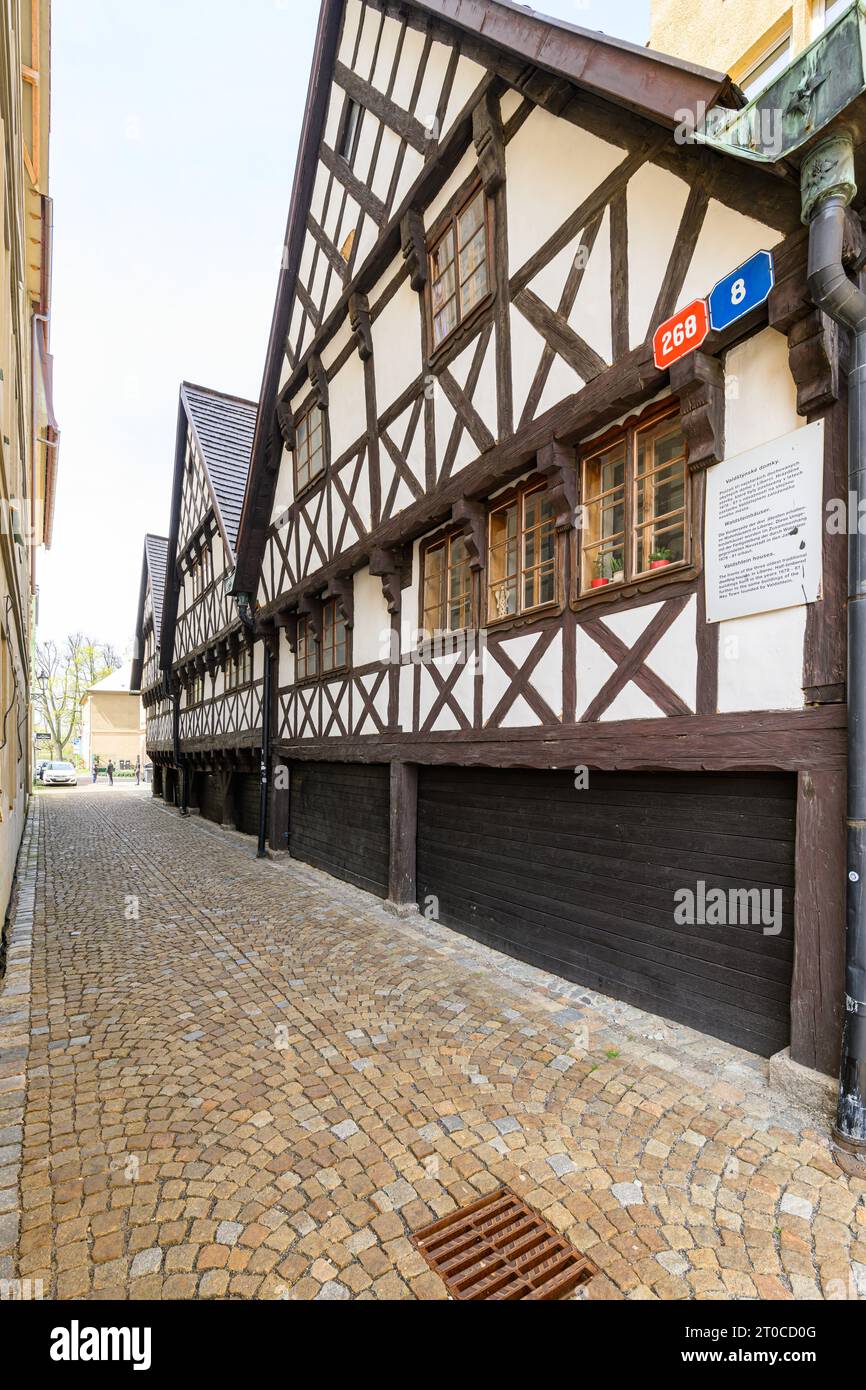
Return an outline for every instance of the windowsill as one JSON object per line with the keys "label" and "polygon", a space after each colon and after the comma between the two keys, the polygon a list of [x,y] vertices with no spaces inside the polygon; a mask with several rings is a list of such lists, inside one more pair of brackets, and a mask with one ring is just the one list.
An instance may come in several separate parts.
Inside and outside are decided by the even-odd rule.
{"label": "windowsill", "polygon": [[351,667],[347,664],[327,672],[323,672],[297,679],[293,682],[293,688],[308,687],[337,678],[348,676]]}
{"label": "windowsill", "polygon": [[[313,494],[316,488],[326,482],[328,469],[327,464],[324,469],[302,487],[298,489],[296,481],[295,482],[293,501],[298,501],[304,499]],[[289,507],[284,510],[288,511]]]}
{"label": "windowsill", "polygon": [[[480,327],[483,319],[495,301],[496,293],[495,287],[474,307],[470,314],[454,327],[443,340],[432,349],[428,361],[428,367],[432,370],[447,364],[460,348],[465,347],[470,338],[474,336]],[[430,331],[432,341],[432,316],[431,314]]]}
{"label": "windowsill", "polygon": [[619,581],[580,592],[570,603],[572,610],[579,611],[596,607],[609,607],[625,599],[629,599],[652,591],[663,590],[668,586],[697,578],[700,572],[699,566],[688,561],[684,561],[666,566],[660,570],[646,572],[628,581]]}
{"label": "windowsill", "polygon": [[494,628],[499,631],[525,626],[544,618],[560,616],[565,610],[563,604],[553,600],[553,602],[535,607],[516,614],[511,614],[498,618],[487,618],[487,629]]}

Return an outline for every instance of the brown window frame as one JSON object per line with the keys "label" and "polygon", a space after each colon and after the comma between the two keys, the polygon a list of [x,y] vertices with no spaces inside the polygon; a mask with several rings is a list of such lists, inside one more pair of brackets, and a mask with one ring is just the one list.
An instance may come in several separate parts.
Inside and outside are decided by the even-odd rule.
{"label": "brown window frame", "polygon": [[[336,147],[336,154],[341,159],[351,168],[357,154],[365,109],[362,103],[347,95],[340,121],[339,131]],[[351,137],[347,148],[346,146],[347,138],[350,134],[351,119],[353,111],[357,111],[357,118],[351,130]]]}
{"label": "brown window frame", "polygon": [[586,467],[601,455],[622,446],[624,453],[623,484],[623,530],[613,535],[622,535],[622,579],[600,585],[584,578],[584,558],[588,547],[582,528],[577,531],[575,570],[576,599],[581,602],[594,597],[610,598],[639,586],[664,581],[672,575],[679,578],[693,570],[698,547],[693,533],[694,519],[692,480],[688,465],[688,444],[682,429],[682,451],[674,462],[682,461],[684,483],[682,507],[664,515],[662,519],[682,515],[683,557],[662,563],[654,562],[641,569],[637,568],[638,534],[653,525],[657,518],[636,522],[638,477],[637,468],[638,446],[641,436],[673,420],[679,421],[679,403],[675,401],[650,408],[588,443],[578,454],[578,490],[581,507],[597,500],[594,496],[587,501]]}
{"label": "brown window frame", "polygon": [[[319,666],[321,678],[330,677],[339,672],[345,671],[349,665],[349,631],[343,614],[336,598],[322,602],[322,613],[321,638],[319,642]],[[342,642],[337,642],[337,632],[342,627]],[[339,662],[336,657],[342,649],[343,659]],[[332,657],[332,664],[327,664],[328,657]]]}
{"label": "brown window frame", "polygon": [[[296,498],[307,492],[326,475],[329,462],[329,435],[327,421],[327,410],[315,401],[311,401],[299,411],[294,423],[295,441],[292,453],[293,463],[294,494]],[[321,424],[321,451],[321,467],[314,473],[309,475],[302,484],[299,480],[299,453],[301,429],[309,421],[315,411],[319,412]],[[312,455],[308,455],[308,461]]]}
{"label": "brown window frame", "polygon": [[[546,481],[535,476],[525,480],[499,497],[488,500],[486,550],[485,599],[486,623],[490,625],[517,621],[523,618],[555,611],[562,603],[562,579],[563,571],[561,547],[555,524],[555,516],[549,520],[553,541],[553,597],[529,606],[524,605],[525,576],[528,570],[539,571],[546,562],[540,561],[528,568],[525,562],[525,547],[527,531],[525,523],[525,499],[535,494],[550,494],[550,489]],[[519,563],[515,575],[517,590],[517,607],[513,613],[494,614],[492,602],[493,590],[508,580],[493,580],[493,520],[497,513],[505,511],[515,505],[518,507],[518,529]]]}
{"label": "brown window frame", "polygon": [[319,645],[315,633],[311,617],[307,614],[300,614],[297,620],[295,651],[295,681],[299,683],[318,679],[320,672]]}
{"label": "brown window frame", "polygon": [[[429,353],[431,360],[445,352],[465,328],[476,320],[490,304],[495,294],[495,270],[493,224],[494,212],[491,199],[487,195],[479,176],[475,175],[468,190],[462,189],[436,222],[428,235],[427,244],[427,263],[428,281],[426,289],[427,330],[429,337]],[[485,237],[485,265],[487,273],[487,285],[484,294],[468,311],[464,312],[461,299],[459,278],[456,284],[455,295],[457,319],[437,343],[435,334],[436,313],[433,302],[434,283],[437,278],[434,272],[434,256],[447,236],[453,236],[454,256],[451,264],[459,267],[460,246],[459,237],[459,219],[480,195],[482,202]]]}
{"label": "brown window frame", "polygon": [[422,641],[428,641],[438,634],[459,633],[471,630],[476,624],[477,605],[475,588],[474,573],[467,554],[464,562],[468,571],[467,604],[467,622],[459,627],[450,627],[450,584],[446,583],[445,592],[441,602],[444,607],[446,622],[431,629],[427,624],[426,587],[428,575],[428,560],[431,555],[443,549],[446,553],[445,576],[450,575],[451,570],[457,567],[451,563],[451,547],[457,540],[466,544],[466,537],[463,529],[455,528],[431,537],[421,543],[419,555],[419,627]]}

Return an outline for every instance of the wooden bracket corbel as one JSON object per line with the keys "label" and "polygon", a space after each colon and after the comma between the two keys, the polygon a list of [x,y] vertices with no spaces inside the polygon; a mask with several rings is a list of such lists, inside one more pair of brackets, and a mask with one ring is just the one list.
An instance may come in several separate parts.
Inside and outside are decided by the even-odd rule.
{"label": "wooden bracket corbel", "polygon": [[278,399],[275,409],[275,420],[278,434],[285,449],[292,451],[295,447],[295,430],[292,412],[288,400]]}
{"label": "wooden bracket corbel", "polygon": [[351,326],[357,346],[359,356],[362,361],[370,360],[373,355],[373,347],[369,303],[367,296],[360,293],[353,293],[349,299],[349,314]]}
{"label": "wooden bracket corbel", "polygon": [[678,396],[680,405],[680,424],[688,446],[688,464],[690,472],[701,471],[724,458],[725,382],[724,369],[716,359],[698,350],[672,364],[670,371],[671,391]]}
{"label": "wooden bracket corbel", "polygon": [[805,265],[801,265],[777,283],[771,292],[768,304],[769,325],[787,337],[789,367],[797,389],[797,411],[802,415],[813,414],[826,408],[838,400],[847,368],[848,340],[834,320],[814,305],[808,289]]}
{"label": "wooden bracket corbel", "polygon": [[423,292],[428,282],[428,267],[425,230],[421,216],[416,210],[410,209],[401,220],[401,249],[403,258],[408,268],[411,288],[417,293]]}
{"label": "wooden bracket corbel", "polygon": [[533,65],[529,65],[518,79],[518,89],[531,101],[556,115],[560,115],[574,95],[571,84],[566,80]]}
{"label": "wooden bracket corbel", "polygon": [[493,89],[488,89],[473,111],[473,141],[475,146],[482,183],[487,195],[492,197],[505,182],[505,142],[499,100]]}
{"label": "wooden bracket corbel", "polygon": [[322,410],[326,410],[328,406],[328,382],[326,373],[319,356],[315,354],[308,359],[308,375],[315,402]]}
{"label": "wooden bracket corbel", "polygon": [[470,569],[479,570],[483,567],[485,558],[487,516],[485,507],[479,502],[464,496],[459,498],[452,507],[451,519],[453,524],[460,527],[469,559]]}
{"label": "wooden bracket corbel", "polygon": [[344,575],[331,578],[323,596],[325,600],[335,599],[339,610],[342,615],[347,628],[352,628],[354,621],[354,589],[352,575]]}
{"label": "wooden bracket corbel", "polygon": [[568,531],[574,527],[577,502],[577,469],[574,449],[554,439],[540,449],[537,455],[537,470],[547,481],[548,493],[556,508],[555,530]]}
{"label": "wooden bracket corbel", "polygon": [[411,551],[400,548],[375,548],[370,555],[369,565],[370,573],[380,578],[385,599],[390,613],[394,614],[399,613],[401,604],[401,592],[411,581]]}
{"label": "wooden bracket corbel", "polygon": [[297,610],[282,610],[275,615],[275,626],[278,631],[283,631],[291,651],[295,653],[297,648],[298,616]]}
{"label": "wooden bracket corbel", "polygon": [[319,594],[305,594],[300,597],[298,604],[298,611],[299,615],[308,619],[316,641],[321,643],[323,630],[322,599]]}

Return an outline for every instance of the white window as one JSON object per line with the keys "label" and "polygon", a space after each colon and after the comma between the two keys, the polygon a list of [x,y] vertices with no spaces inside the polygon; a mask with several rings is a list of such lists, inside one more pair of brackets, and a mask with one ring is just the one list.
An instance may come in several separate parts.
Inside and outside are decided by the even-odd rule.
{"label": "white window", "polygon": [[780,37],[774,40],[758,59],[739,80],[738,84],[748,100],[752,100],[772,82],[777,75],[786,68],[793,55],[792,34],[789,29]]}

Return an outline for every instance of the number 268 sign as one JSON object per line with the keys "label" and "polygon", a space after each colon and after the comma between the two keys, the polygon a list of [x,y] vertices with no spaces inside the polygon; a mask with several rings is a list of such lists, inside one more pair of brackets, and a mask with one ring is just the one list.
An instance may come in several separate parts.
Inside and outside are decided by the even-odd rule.
{"label": "number 268 sign", "polygon": [[654,361],[657,368],[665,369],[677,360],[699,347],[709,333],[709,320],[706,300],[696,299],[658,327],[653,338]]}

